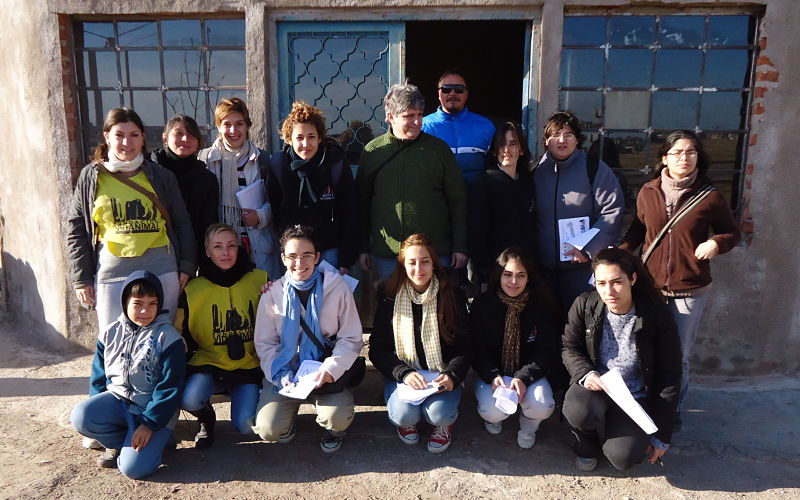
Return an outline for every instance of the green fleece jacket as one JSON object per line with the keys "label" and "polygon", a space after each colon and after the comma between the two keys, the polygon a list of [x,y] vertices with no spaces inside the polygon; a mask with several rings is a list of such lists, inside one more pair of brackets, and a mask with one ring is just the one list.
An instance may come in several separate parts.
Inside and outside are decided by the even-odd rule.
{"label": "green fleece jacket", "polygon": [[466,228],[466,215],[467,201],[465,184],[459,167],[452,152],[444,141],[423,132],[383,167],[379,168],[393,153],[409,141],[397,139],[390,131],[368,143],[361,154],[356,180],[360,203],[361,237],[360,251],[387,258],[395,257],[399,252],[401,242],[412,233],[426,234],[439,255],[448,256],[455,251],[467,253]]}

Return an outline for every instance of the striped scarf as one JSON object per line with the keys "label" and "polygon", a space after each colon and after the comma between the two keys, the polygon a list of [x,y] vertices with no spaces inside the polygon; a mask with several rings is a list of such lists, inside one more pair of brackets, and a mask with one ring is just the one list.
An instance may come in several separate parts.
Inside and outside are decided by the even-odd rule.
{"label": "striped scarf", "polygon": [[524,291],[516,297],[511,297],[506,294],[499,288],[495,294],[507,307],[505,319],[505,323],[502,353],[502,371],[505,376],[513,376],[519,367],[521,346],[520,335],[520,315],[526,306],[529,295],[528,289]]}
{"label": "striped scarf", "polygon": [[407,363],[416,370],[422,369],[416,349],[413,317],[412,304],[422,304],[422,322],[420,330],[422,338],[422,343],[425,354],[425,359],[428,369],[441,372],[446,368],[442,355],[439,335],[437,313],[437,300],[439,288],[439,281],[434,275],[427,290],[421,294],[416,292],[407,280],[396,296],[392,319],[395,347],[398,358]]}
{"label": "striped scarf", "polygon": [[248,139],[240,150],[231,150],[222,139],[218,138],[215,144],[221,155],[222,162],[219,181],[220,185],[220,215],[221,221],[232,226],[240,234],[246,234],[241,219],[241,209],[235,193],[247,184],[244,175],[244,168],[254,149],[252,144]]}

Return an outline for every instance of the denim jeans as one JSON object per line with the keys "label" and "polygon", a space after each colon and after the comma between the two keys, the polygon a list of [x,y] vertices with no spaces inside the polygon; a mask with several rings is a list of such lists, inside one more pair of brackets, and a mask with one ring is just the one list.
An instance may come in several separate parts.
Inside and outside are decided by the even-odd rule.
{"label": "denim jeans", "polygon": [[396,426],[408,426],[417,424],[422,417],[430,424],[436,427],[452,425],[458,417],[458,406],[460,402],[462,389],[459,385],[451,391],[440,392],[429,396],[419,405],[414,405],[400,401],[397,392],[397,382],[389,379],[384,379],[384,395],[389,420]]}
{"label": "denim jeans", "polygon": [[190,412],[197,411],[208,405],[212,395],[226,390],[230,395],[231,401],[231,422],[236,431],[243,434],[251,434],[261,387],[257,384],[226,384],[207,373],[194,373],[187,378],[182,399],[182,408]]}
{"label": "denim jeans", "polygon": [[704,293],[689,297],[667,297],[667,303],[674,316],[677,326],[681,344],[682,356],[682,375],[677,412],[681,411],[688,391],[690,371],[690,359],[693,347],[695,343],[697,331],[702,314],[710,295],[709,290]]}
{"label": "denim jeans", "polygon": [[172,428],[166,427],[154,432],[146,446],[138,452],[131,447],[131,437],[140,424],[140,416],[131,413],[129,403],[106,391],[81,402],[73,409],[70,419],[76,431],[82,435],[96,440],[107,448],[121,450],[117,463],[120,472],[127,477],[133,479],[141,479],[151,474],[160,466],[164,449],[172,434]]}

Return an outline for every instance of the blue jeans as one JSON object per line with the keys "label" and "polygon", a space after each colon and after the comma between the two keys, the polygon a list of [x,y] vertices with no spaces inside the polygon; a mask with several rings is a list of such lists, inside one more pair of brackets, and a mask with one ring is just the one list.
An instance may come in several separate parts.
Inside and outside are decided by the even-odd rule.
{"label": "blue jeans", "polygon": [[127,477],[133,479],[141,479],[151,474],[160,466],[164,449],[172,434],[172,428],[166,427],[154,432],[146,446],[138,452],[131,447],[131,437],[140,424],[140,417],[131,413],[129,403],[120,399],[110,392],[106,391],[81,402],[73,409],[70,419],[77,432],[84,436],[95,439],[107,448],[121,450],[117,463],[120,472]]}
{"label": "blue jeans", "polygon": [[210,398],[214,394],[226,391],[230,394],[231,402],[231,423],[238,433],[251,434],[261,387],[256,384],[226,384],[209,373],[196,373],[189,376],[186,382],[181,405],[184,410],[191,412],[200,410],[210,404]]}
{"label": "blue jeans", "polygon": [[417,424],[422,417],[430,424],[436,427],[452,425],[458,417],[458,406],[460,402],[462,390],[460,386],[455,388],[451,391],[445,391],[428,396],[420,405],[414,405],[400,401],[397,395],[397,382],[385,378],[384,385],[384,399],[386,403],[389,420],[396,426],[408,426]]}

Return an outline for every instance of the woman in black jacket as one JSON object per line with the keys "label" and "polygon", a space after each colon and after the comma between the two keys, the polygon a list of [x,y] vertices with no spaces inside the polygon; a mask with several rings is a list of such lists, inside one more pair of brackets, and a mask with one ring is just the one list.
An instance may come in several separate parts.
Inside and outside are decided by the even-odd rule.
{"label": "woman in black jacket", "polygon": [[[397,434],[403,442],[410,445],[418,442],[417,422],[422,418],[435,427],[428,443],[428,452],[441,453],[449,447],[452,437],[452,427],[458,415],[458,407],[461,396],[461,385],[470,368],[470,340],[466,325],[466,300],[457,288],[450,283],[433,247],[424,235],[414,233],[402,243],[395,270],[383,287],[383,296],[379,298],[370,343],[369,357],[375,368],[385,376],[384,396],[390,421],[397,426]],[[402,393],[410,389],[421,390],[432,387],[435,391],[420,401],[410,402],[403,400]]]}
{"label": "woman in black jacket", "polygon": [[503,251],[497,259],[487,291],[474,300],[470,312],[470,323],[475,349],[474,367],[480,378],[476,386],[476,396],[479,413],[489,434],[499,434],[502,429],[502,422],[517,410],[510,413],[497,407],[493,396],[499,387],[513,390],[521,407],[520,426],[516,441],[524,449],[533,447],[539,424],[553,413],[554,403],[551,387],[546,377],[552,368],[559,364],[559,335],[556,323],[558,316],[554,301],[546,290],[531,258],[521,248],[513,247]]}
{"label": "woman in black jacket", "polygon": [[[646,454],[650,463],[657,462],[669,447],[681,378],[681,349],[675,322],[652,278],[639,259],[621,249],[609,248],[599,252],[592,263],[596,290],[580,295],[571,308],[563,337],[562,359],[571,377],[571,385],[566,394],[563,412],[571,428],[572,448],[577,455],[576,464],[579,469],[589,471],[596,467],[601,451],[616,469],[625,470],[640,462]],[[618,370],[629,391],[652,418],[658,429],[650,438],[604,391],[605,387],[600,376],[613,369]]]}

